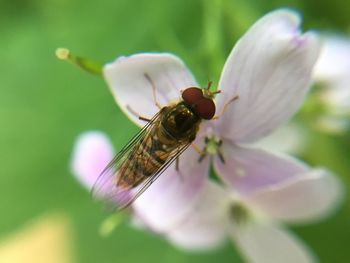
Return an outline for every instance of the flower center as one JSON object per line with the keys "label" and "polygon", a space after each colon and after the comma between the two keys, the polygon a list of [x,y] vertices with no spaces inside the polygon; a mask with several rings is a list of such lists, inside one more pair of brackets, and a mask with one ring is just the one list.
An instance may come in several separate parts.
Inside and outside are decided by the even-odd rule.
{"label": "flower center", "polygon": [[251,218],[251,214],[246,206],[239,202],[234,202],[230,205],[229,210],[229,218],[236,223],[236,224],[241,225],[245,223]]}
{"label": "flower center", "polygon": [[199,162],[201,162],[207,155],[214,156],[212,155],[217,155],[222,162],[225,163],[224,156],[223,156],[221,147],[222,145],[222,140],[218,137],[214,135],[210,136],[206,136],[204,142],[205,140],[205,145],[203,149],[200,154]]}

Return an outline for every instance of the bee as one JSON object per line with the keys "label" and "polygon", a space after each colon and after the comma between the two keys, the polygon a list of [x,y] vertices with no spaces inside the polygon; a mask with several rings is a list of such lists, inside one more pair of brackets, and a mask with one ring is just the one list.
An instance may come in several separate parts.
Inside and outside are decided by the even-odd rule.
{"label": "bee", "polygon": [[210,91],[211,82],[209,82],[207,88],[203,89],[196,87],[189,87],[182,91],[181,98],[178,102],[161,108],[159,112],[150,120],[140,117],[138,118],[149,121],[113,159],[102,172],[95,183],[92,192],[93,196],[98,199],[101,199],[112,205],[118,210],[122,209],[127,207],[146,190],[179,155],[187,149],[195,139],[200,125],[203,120],[210,120],[214,118],[216,107],[213,98],[219,91]]}

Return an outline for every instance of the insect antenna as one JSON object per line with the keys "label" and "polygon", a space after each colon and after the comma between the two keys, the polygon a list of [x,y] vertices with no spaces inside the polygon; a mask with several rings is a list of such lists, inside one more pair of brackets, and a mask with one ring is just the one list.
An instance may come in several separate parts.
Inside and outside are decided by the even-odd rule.
{"label": "insect antenna", "polygon": [[209,90],[210,90],[211,87],[213,82],[212,81],[208,81],[207,87],[204,89]]}

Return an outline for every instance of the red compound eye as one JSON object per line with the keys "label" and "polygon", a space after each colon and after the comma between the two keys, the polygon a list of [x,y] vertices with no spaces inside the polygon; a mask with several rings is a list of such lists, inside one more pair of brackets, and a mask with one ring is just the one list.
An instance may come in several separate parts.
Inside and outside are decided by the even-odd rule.
{"label": "red compound eye", "polygon": [[213,118],[215,114],[216,108],[215,104],[212,99],[204,98],[203,98],[194,105],[196,105],[195,109],[198,115],[203,119],[209,120]]}
{"label": "red compound eye", "polygon": [[182,96],[183,100],[188,104],[190,105],[194,104],[200,100],[203,99],[203,93],[201,89],[196,87],[190,87],[192,88],[187,88],[187,89],[183,91]]}

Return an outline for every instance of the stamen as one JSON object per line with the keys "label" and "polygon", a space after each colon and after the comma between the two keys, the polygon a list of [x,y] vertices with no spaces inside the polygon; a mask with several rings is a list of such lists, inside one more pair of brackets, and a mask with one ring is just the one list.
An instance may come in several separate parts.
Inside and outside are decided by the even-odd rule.
{"label": "stamen", "polygon": [[67,61],[73,64],[90,73],[98,75],[102,75],[102,69],[103,67],[101,63],[85,58],[74,55],[69,49],[63,48],[57,48],[55,53],[58,59]]}
{"label": "stamen", "polygon": [[206,136],[204,139],[205,145],[202,151],[198,146],[196,146],[194,147],[197,152],[198,152],[199,156],[198,162],[200,162],[204,160],[205,157],[209,155],[211,157],[215,155],[217,155],[222,163],[225,163],[225,160],[222,151],[221,152],[222,141],[221,139],[216,137],[217,136],[209,136],[211,137]]}
{"label": "stamen", "polygon": [[220,149],[219,148],[217,154],[220,160],[224,165],[225,161],[225,160],[223,155]]}

